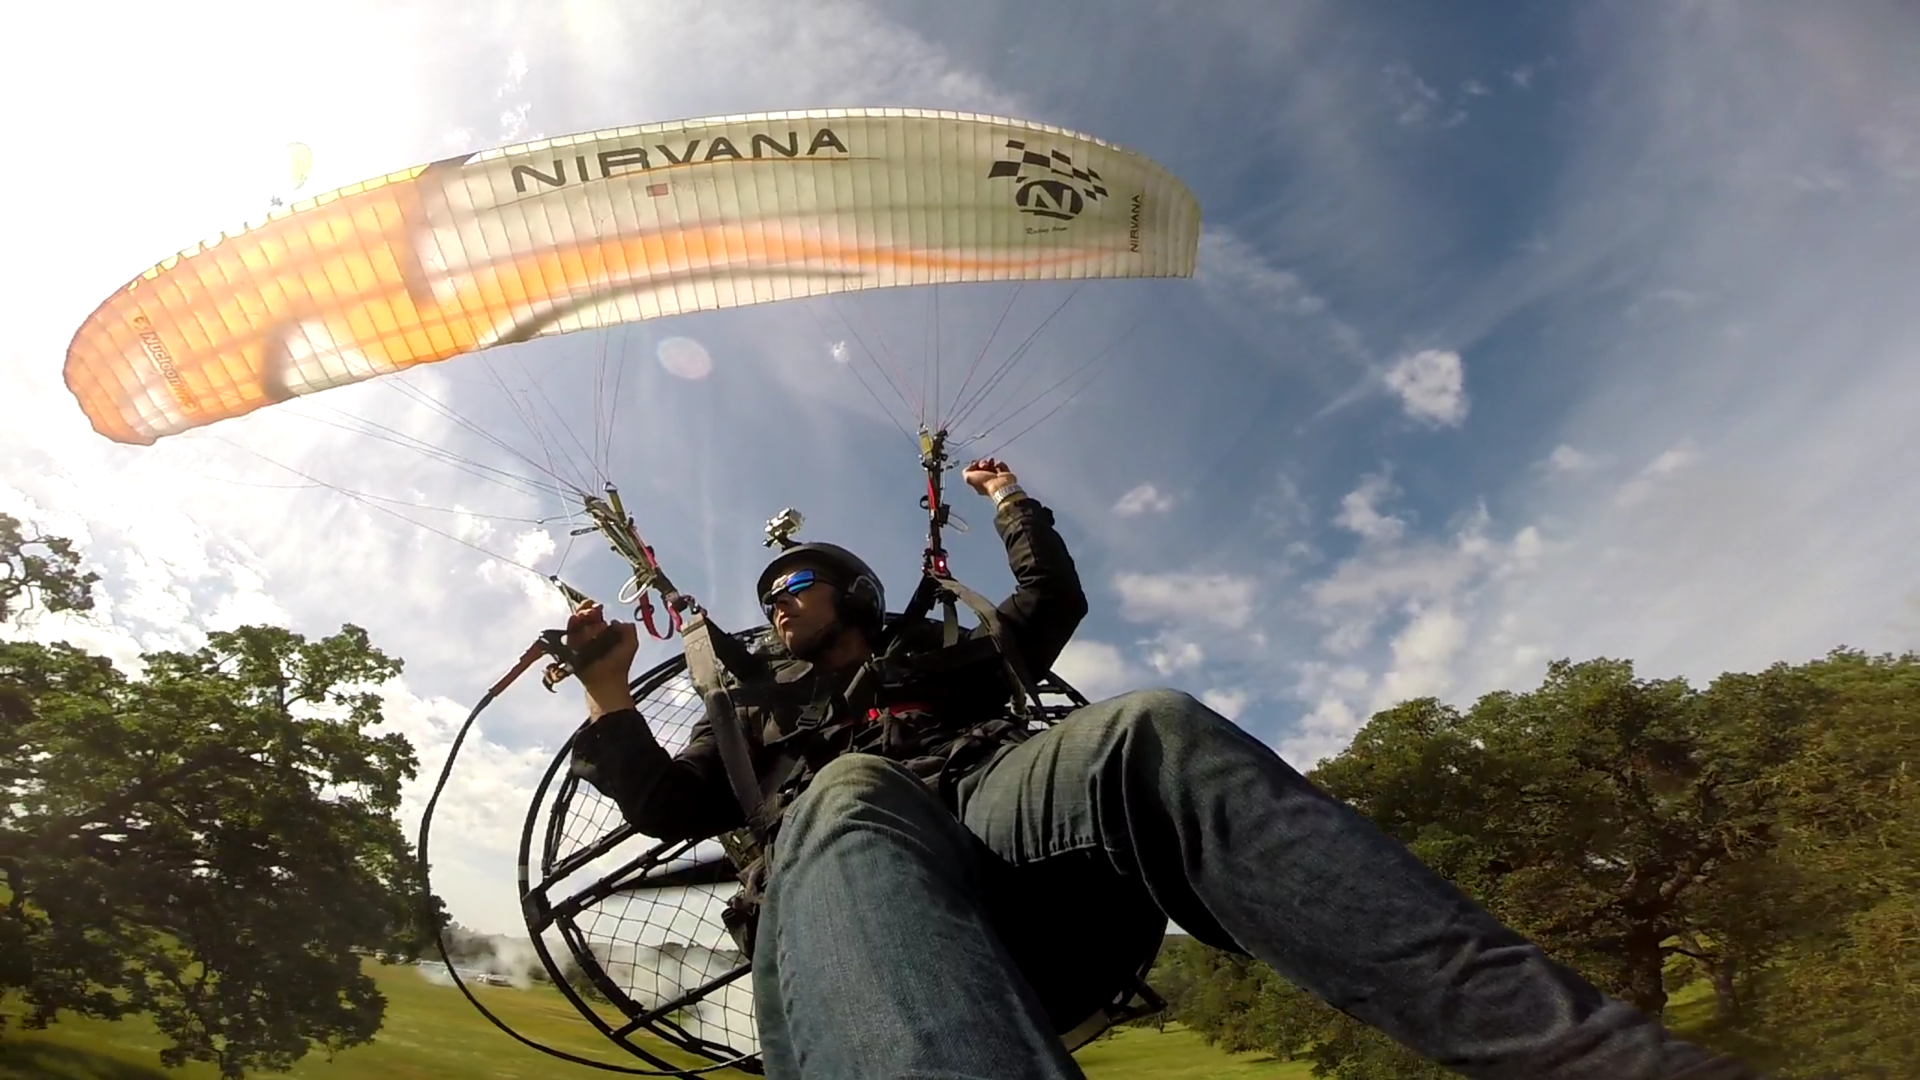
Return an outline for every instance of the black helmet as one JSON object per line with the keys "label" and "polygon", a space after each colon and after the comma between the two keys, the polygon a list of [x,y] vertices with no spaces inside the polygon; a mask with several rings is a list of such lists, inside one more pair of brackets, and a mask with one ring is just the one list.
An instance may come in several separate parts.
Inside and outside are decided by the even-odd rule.
{"label": "black helmet", "polygon": [[769,563],[760,575],[755,592],[756,599],[763,599],[776,579],[798,563],[811,563],[821,566],[831,584],[836,587],[842,617],[860,626],[871,637],[882,628],[886,610],[884,588],[877,574],[859,557],[844,547],[828,543],[804,543],[785,549]]}

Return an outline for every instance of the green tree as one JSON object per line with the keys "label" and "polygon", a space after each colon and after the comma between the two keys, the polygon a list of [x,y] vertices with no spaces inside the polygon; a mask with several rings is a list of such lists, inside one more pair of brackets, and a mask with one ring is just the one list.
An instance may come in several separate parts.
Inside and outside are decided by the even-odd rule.
{"label": "green tree", "polygon": [[[375,649],[359,627],[316,641],[270,626],[215,633],[201,650],[149,653],[137,677],[67,644],[0,643],[0,792],[0,988],[24,999],[27,1027],[44,1027],[64,1012],[108,1019],[149,1013],[169,1040],[161,1062],[210,1061],[229,1079],[255,1069],[284,1070],[315,1047],[329,1053],[370,1040],[383,1020],[385,1000],[362,970],[356,948],[415,956],[441,919],[439,904],[421,892],[412,852],[395,817],[401,784],[417,771],[413,751],[402,735],[374,733],[382,718],[376,687],[398,673],[401,663]],[[35,564],[52,583],[34,585],[34,596],[72,599],[77,578],[70,558]]]}
{"label": "green tree", "polygon": [[[1745,890],[1778,846],[1775,776],[1797,753],[1823,695],[1805,675],[1780,667],[1758,676],[1727,676],[1702,693],[1679,680],[1637,680],[1627,662],[1598,661],[1552,664],[1538,690],[1485,695],[1465,714],[1430,698],[1409,701],[1374,715],[1344,752],[1313,770],[1312,779],[1363,813],[1508,923],[1606,989],[1656,1016],[1665,1009],[1670,962],[1687,951],[1735,997],[1734,982],[1762,969],[1784,946],[1786,928]],[[1271,977],[1262,965],[1221,963],[1209,972],[1216,985],[1186,1001],[1181,1017],[1226,1044],[1299,1054],[1315,1062],[1316,1074],[1352,1080],[1446,1075],[1377,1032]]]}
{"label": "green tree", "polygon": [[14,622],[31,607],[50,612],[87,612],[93,608],[92,586],[99,580],[97,574],[82,569],[70,539],[41,535],[11,515],[0,514],[0,626]]}
{"label": "green tree", "polygon": [[1154,976],[1164,984],[1173,1016],[1208,1043],[1229,1052],[1262,1051],[1285,1060],[1303,1060],[1311,1063],[1313,1075],[1341,1080],[1439,1080],[1456,1075],[1429,1062],[1370,1028],[1290,984],[1265,964],[1185,938],[1177,948],[1171,941]]}
{"label": "green tree", "polygon": [[1464,716],[1430,699],[1406,703],[1375,717],[1348,751],[1319,769],[1314,779],[1355,805],[1439,870],[1553,955],[1646,1012],[1659,1016],[1667,1002],[1666,970],[1676,953],[1695,950],[1700,962],[1730,979],[1737,963],[1757,968],[1780,944],[1779,928],[1714,889],[1765,863],[1777,842],[1774,774],[1796,754],[1822,695],[1806,677],[1782,666],[1757,676],[1726,676],[1702,693],[1680,680],[1639,680],[1627,662],[1553,663],[1537,691],[1487,694]]}
{"label": "green tree", "polygon": [[1920,1015],[1920,655],[1877,656],[1842,649],[1799,669],[1825,696],[1801,752],[1773,777],[1780,844],[1766,874],[1756,874],[1743,901],[1779,925],[1786,946],[1742,981],[1746,1000],[1727,1026],[1762,1051],[1777,1075],[1788,1080],[1823,1080],[1827,1077],[1902,1078],[1920,1075],[1920,1038],[1912,1018]]}
{"label": "green tree", "polygon": [[1167,1024],[1176,1019],[1182,1002],[1188,994],[1191,982],[1189,953],[1204,947],[1184,933],[1168,933],[1145,981],[1166,1001],[1166,1007],[1154,1013],[1127,1022],[1125,1026],[1152,1029],[1163,1032]]}
{"label": "green tree", "polygon": [[[1463,713],[1430,699],[1406,702],[1374,716],[1345,752],[1314,770],[1313,779],[1360,810],[1506,921],[1609,991],[1659,1015],[1672,987],[1703,978],[1715,989],[1716,1021],[1693,1037],[1754,1059],[1790,1080],[1920,1076],[1920,1046],[1911,1023],[1920,1001],[1920,656],[1874,657],[1842,649],[1815,663],[1724,675],[1699,691],[1678,680],[1638,680],[1625,661],[1557,662],[1536,691],[1488,694]],[[1315,1075],[1357,1080],[1446,1075],[1364,1026],[1278,981],[1264,967],[1223,956],[1187,964],[1194,977],[1175,1007],[1179,1018],[1222,1045],[1297,1054],[1314,1062]]]}

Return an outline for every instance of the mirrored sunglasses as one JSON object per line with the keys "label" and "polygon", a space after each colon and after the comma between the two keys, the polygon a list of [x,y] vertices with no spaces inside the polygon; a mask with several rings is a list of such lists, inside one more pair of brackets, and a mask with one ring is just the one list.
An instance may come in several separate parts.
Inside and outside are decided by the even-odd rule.
{"label": "mirrored sunglasses", "polygon": [[782,595],[796,595],[824,581],[812,569],[801,569],[788,574],[776,580],[766,595],[761,598],[762,607],[768,617],[772,617],[775,604]]}

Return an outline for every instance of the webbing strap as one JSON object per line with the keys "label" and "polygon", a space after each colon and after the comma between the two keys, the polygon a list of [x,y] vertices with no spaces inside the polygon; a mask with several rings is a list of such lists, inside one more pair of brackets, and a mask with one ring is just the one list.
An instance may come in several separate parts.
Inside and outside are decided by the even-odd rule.
{"label": "webbing strap", "polygon": [[[751,750],[732,697],[721,677],[721,660],[717,653],[724,649],[748,670],[728,666],[738,678],[771,671],[728,634],[717,635],[704,613],[696,615],[682,630],[683,648],[689,675],[699,693],[732,790],[741,807],[746,824],[763,845],[767,839],[763,811],[766,801],[762,786],[753,766]],[[722,638],[734,648],[716,644]]]}
{"label": "webbing strap", "polygon": [[936,578],[938,585],[951,593],[971,608],[987,631],[1015,683],[1015,691],[1012,704],[1016,714],[1024,718],[1028,715],[1025,699],[1030,698],[1036,709],[1043,708],[1037,686],[1030,676],[1014,642],[1010,640],[1010,636],[998,609],[984,597],[950,576],[942,575]]}

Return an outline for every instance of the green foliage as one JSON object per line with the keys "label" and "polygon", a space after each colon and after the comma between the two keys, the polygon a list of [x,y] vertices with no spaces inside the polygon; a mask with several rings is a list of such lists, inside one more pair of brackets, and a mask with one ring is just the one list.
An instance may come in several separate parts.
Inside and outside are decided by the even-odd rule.
{"label": "green foliage", "polygon": [[[399,672],[400,662],[375,649],[357,626],[316,641],[270,626],[215,633],[198,651],[149,653],[137,677],[67,644],[0,643],[0,685],[9,690],[0,720],[0,986],[26,1003],[25,1027],[42,1028],[63,1014],[108,1019],[148,1013],[168,1039],[161,1062],[210,1061],[228,1078],[250,1069],[284,1069],[317,1046],[327,1053],[370,1040],[381,1024],[383,998],[361,970],[356,947],[413,956],[439,919],[437,903],[422,898],[412,852],[396,821],[401,785],[418,767],[410,745],[398,734],[374,734],[382,719],[377,686]],[[39,596],[72,597],[57,585],[36,586]]]}
{"label": "green foliage", "polygon": [[1743,983],[1744,1007],[1722,1023],[1728,1035],[1767,1054],[1784,1080],[1818,1080],[1830,1076],[1902,1078],[1920,1075],[1920,1038],[1912,1018],[1920,1015],[1920,656],[1874,657],[1841,649],[1803,670],[1826,697],[1801,753],[1774,775],[1780,844],[1771,875],[1755,877],[1746,900],[1780,927],[1781,948],[1768,964]]}
{"label": "green foliage", "polygon": [[1278,1060],[1301,1062],[1314,1076],[1356,1080],[1422,1080],[1453,1076],[1286,982],[1268,966],[1237,953],[1212,948],[1188,937],[1169,937],[1150,980],[1169,1000],[1170,1009],[1180,1024],[1195,1032],[1208,1044],[1229,1053],[1264,1052]]}
{"label": "green foliage", "polygon": [[[1656,1016],[1665,1013],[1669,992],[1695,979],[1713,987],[1713,1016],[1694,1036],[1714,1048],[1749,1056],[1788,1079],[1920,1076],[1912,1017],[1920,1014],[1920,712],[1920,656],[1871,658],[1842,649],[1815,663],[1723,676],[1699,691],[1680,680],[1638,680],[1626,661],[1555,662],[1533,692],[1487,694],[1464,713],[1431,699],[1406,702],[1372,717],[1347,750],[1315,771],[1312,779],[1355,807],[1508,923],[1609,992]],[[1193,944],[1166,954],[1156,978],[1176,987],[1175,1018],[1226,1049],[1260,1049],[1313,1062],[1315,1075],[1357,1080],[1445,1075],[1376,1032],[1279,981],[1265,965]]]}
{"label": "green foliage", "polygon": [[92,587],[98,580],[98,574],[82,570],[71,540],[32,533],[24,523],[11,515],[0,514],[0,624],[17,621],[32,606],[47,612],[87,612],[93,609]]}

